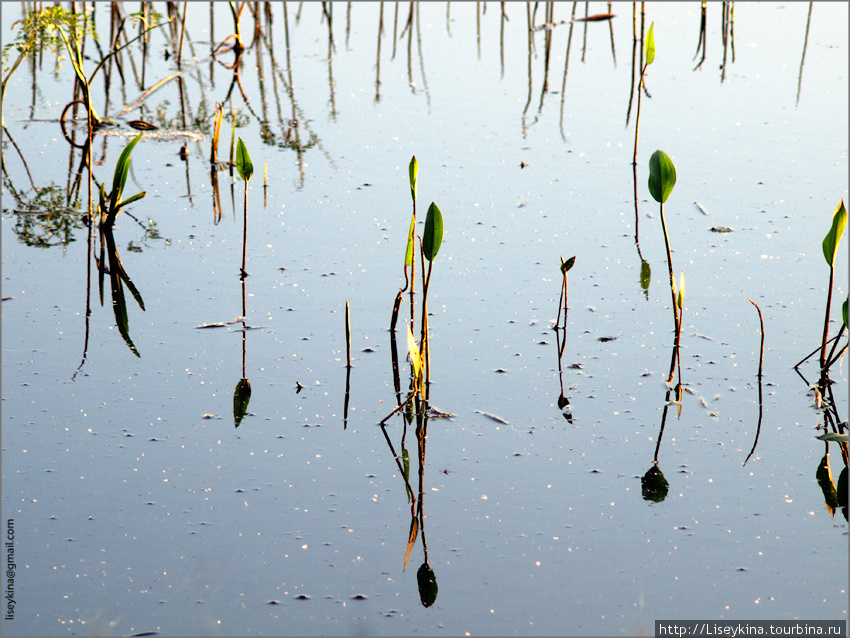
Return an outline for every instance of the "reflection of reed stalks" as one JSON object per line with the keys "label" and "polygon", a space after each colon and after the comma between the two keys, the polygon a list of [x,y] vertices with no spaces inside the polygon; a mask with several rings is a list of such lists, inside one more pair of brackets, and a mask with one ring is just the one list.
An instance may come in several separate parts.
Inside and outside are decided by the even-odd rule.
{"label": "reflection of reed stalks", "polygon": [[637,90],[638,94],[638,98],[636,114],[634,151],[633,156],[633,165],[637,164],[637,155],[639,128],[642,99],[642,89],[646,92],[644,79],[647,67],[653,63],[655,56],[654,29],[654,23],[651,23],[648,31],[646,35],[645,47],[646,53],[646,60],[641,68],[640,77]]}
{"label": "reflection of reed stalks", "polygon": [[640,286],[644,293],[646,301],[648,298],[648,292],[651,281],[651,268],[649,263],[643,258],[640,247],[639,240],[639,219],[640,221],[638,202],[637,169],[637,165],[633,163],[634,206],[635,214],[635,244],[641,264],[639,280]]}
{"label": "reflection of reed stalks", "polygon": [[796,100],[796,104],[799,105],[801,90],[803,68],[807,47],[813,4],[813,2],[809,2],[809,4],[803,48],[801,58],[800,68],[798,76],[798,83]]}

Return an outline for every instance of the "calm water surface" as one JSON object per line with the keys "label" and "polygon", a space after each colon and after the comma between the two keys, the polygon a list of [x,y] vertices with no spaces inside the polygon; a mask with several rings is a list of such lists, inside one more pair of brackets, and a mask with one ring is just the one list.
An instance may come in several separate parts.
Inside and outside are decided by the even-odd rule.
{"label": "calm water surface", "polygon": [[[107,185],[136,118],[169,130],[146,134],[135,149],[126,193],[148,192],[115,222],[116,249],[145,306],[125,295],[133,353],[117,327],[107,277],[101,306],[97,268],[86,251],[85,200],[66,195],[81,160],[63,137],[57,118],[72,95],[70,64],[55,72],[52,53],[34,70],[25,63],[13,74],[5,104],[2,249],[2,519],[15,519],[16,615],[2,630],[17,635],[350,635],[626,635],[652,633],[654,619],[847,619],[847,510],[829,508],[815,474],[827,451],[833,483],[847,466],[840,447],[816,439],[825,417],[814,401],[815,361],[792,367],[820,344],[829,271],[820,248],[838,202],[847,196],[847,4],[814,4],[800,81],[808,4],[736,3],[725,65],[720,4],[709,5],[705,63],[695,71],[701,5],[694,3],[647,5],[646,26],[654,20],[657,57],[646,73],[636,174],[632,170],[635,106],[626,127],[632,69],[632,5],[613,5],[614,54],[608,22],[594,22],[575,26],[563,93],[571,4],[556,4],[547,78],[545,30],[538,30],[529,56],[527,5],[488,3],[482,15],[469,3],[418,6],[412,32],[402,33],[410,5],[400,5],[393,53],[394,3],[384,3],[380,71],[376,63],[380,4],[333,3],[331,30],[319,4],[272,4],[266,43],[245,50],[231,105],[256,169],[248,191],[248,279],[241,283],[243,184],[220,171],[218,201],[208,171],[213,112],[231,87],[233,53],[204,59],[234,28],[227,5],[215,5],[212,34],[208,4],[189,4],[185,50],[184,95],[173,80],[121,118],[116,114],[177,68],[168,29],[152,32],[144,88],[140,87],[141,47],[132,44],[123,86],[114,69],[107,107],[101,75],[95,81],[95,106],[118,124],[94,137],[94,177]],[[430,286],[431,405],[451,418],[429,418],[423,465],[415,427],[398,414],[379,426],[396,405],[388,327],[395,294],[405,281],[402,266],[411,208],[407,166],[413,154],[419,162],[418,233],[431,200],[443,210],[445,234]],[[649,156],[660,147],[674,159],[679,180],[665,208],[675,271],[687,277],[681,352],[683,400],[666,407],[673,338],[667,264],[659,212],[646,187]],[[561,258],[572,256],[567,333],[560,373],[556,334]],[[841,248],[830,334],[838,332],[840,302],[847,297],[847,252]],[[249,412],[234,429],[234,389],[243,377],[251,382]],[[641,479],[656,463],[667,481],[666,496],[644,494]],[[846,365],[832,369],[839,419],[847,419]],[[403,449],[409,455],[410,483],[422,512],[410,547],[413,506],[401,468]],[[345,301],[350,303],[353,359],[346,406]],[[759,318],[748,297],[760,305],[766,328],[761,399],[759,403]],[[10,41],[21,6],[2,3],[3,40]],[[427,563],[439,589],[421,598],[416,574]],[[226,159],[232,124],[224,119],[219,155]],[[109,11],[98,4],[98,28],[107,42]],[[406,353],[404,304],[397,332],[402,361]],[[243,12],[243,37],[251,43],[254,19]],[[642,258],[652,267],[648,291],[641,286]],[[70,231],[47,233],[62,218]],[[559,407],[562,384],[571,420]],[[534,24],[547,22],[542,4]]]}

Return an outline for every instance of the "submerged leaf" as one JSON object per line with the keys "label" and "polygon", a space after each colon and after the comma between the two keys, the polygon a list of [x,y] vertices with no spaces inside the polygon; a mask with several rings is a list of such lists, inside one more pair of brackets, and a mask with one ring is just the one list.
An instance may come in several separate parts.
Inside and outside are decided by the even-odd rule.
{"label": "submerged leaf", "polygon": [[676,180],[676,172],[674,164],[668,155],[663,150],[658,150],[652,154],[649,163],[650,175],[648,185],[651,194],[656,201],[663,204],[667,199],[675,186]]}
{"label": "submerged leaf", "polygon": [[651,280],[651,269],[650,265],[646,260],[642,260],[641,264],[640,277],[640,284],[642,289],[646,292],[648,292]]}
{"label": "submerged leaf", "polygon": [[246,183],[251,179],[253,172],[253,166],[247,149],[240,136],[237,142],[235,165],[240,176]]}
{"label": "submerged leaf", "polygon": [[825,455],[822,459],[817,469],[816,476],[817,481],[822,490],[826,506],[830,514],[834,515],[835,511],[839,505],[837,491],[831,475],[829,463],[829,456]]}
{"label": "submerged leaf", "polygon": [[843,235],[847,220],[847,214],[843,199],[842,199],[834,214],[831,228],[823,241],[823,250],[825,258],[829,266],[833,268],[835,258],[840,241]]}
{"label": "submerged leaf", "polygon": [[650,26],[647,33],[645,42],[646,60],[646,67],[653,63],[655,56],[654,27],[654,21]]}
{"label": "submerged leaf", "polygon": [[422,242],[422,248],[425,258],[429,261],[433,261],[439,251],[443,236],[443,220],[441,212],[436,204],[432,202],[428,209]]}
{"label": "submerged leaf", "polygon": [[644,500],[660,503],[666,498],[668,491],[668,483],[660,469],[657,465],[653,465],[641,479],[642,493]]}
{"label": "submerged leaf", "polygon": [[238,428],[242,420],[246,414],[251,394],[251,387],[248,379],[244,378],[238,382],[234,392],[233,404],[233,408],[235,427]]}
{"label": "submerged leaf", "polygon": [[427,563],[423,563],[420,567],[417,573],[417,580],[421,603],[426,608],[431,606],[436,600],[438,592],[438,588],[434,572]]}

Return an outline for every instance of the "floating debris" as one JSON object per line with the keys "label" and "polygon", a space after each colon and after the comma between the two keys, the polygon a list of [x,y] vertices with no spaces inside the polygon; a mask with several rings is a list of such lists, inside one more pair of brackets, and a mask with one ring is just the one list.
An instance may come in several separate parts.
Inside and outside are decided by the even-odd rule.
{"label": "floating debris", "polygon": [[612,341],[617,339],[617,337],[603,336],[602,337],[598,337],[597,340],[601,342],[607,342]]}
{"label": "floating debris", "polygon": [[708,215],[707,211],[697,202],[695,201],[694,203],[698,208],[704,215]]}
{"label": "floating debris", "polygon": [[484,416],[498,423],[509,425],[508,421],[494,414],[478,410],[475,410],[475,412]]}
{"label": "floating debris", "polygon": [[158,130],[160,128],[158,126],[142,120],[133,120],[126,123],[130,126],[130,127],[137,130],[146,131]]}
{"label": "floating debris", "polygon": [[616,14],[608,13],[601,14],[596,14],[581,18],[574,18],[572,22],[593,22],[606,21],[610,20],[614,17],[616,17]]}
{"label": "floating debris", "polygon": [[727,233],[732,232],[732,229],[728,227],[720,226],[715,226],[710,228],[711,233],[712,232],[721,233]]}

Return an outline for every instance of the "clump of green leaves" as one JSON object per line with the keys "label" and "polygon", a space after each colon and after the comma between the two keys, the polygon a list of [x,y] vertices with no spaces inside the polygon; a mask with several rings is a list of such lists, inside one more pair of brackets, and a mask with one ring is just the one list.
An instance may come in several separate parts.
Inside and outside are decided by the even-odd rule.
{"label": "clump of green leaves", "polygon": [[100,225],[105,228],[112,228],[116,217],[123,207],[142,198],[146,195],[146,191],[141,192],[126,199],[122,199],[123,193],[130,167],[132,150],[142,137],[142,133],[138,133],[125,148],[120,155],[114,171],[112,191],[107,195],[103,184],[101,184],[99,204],[100,218]]}

